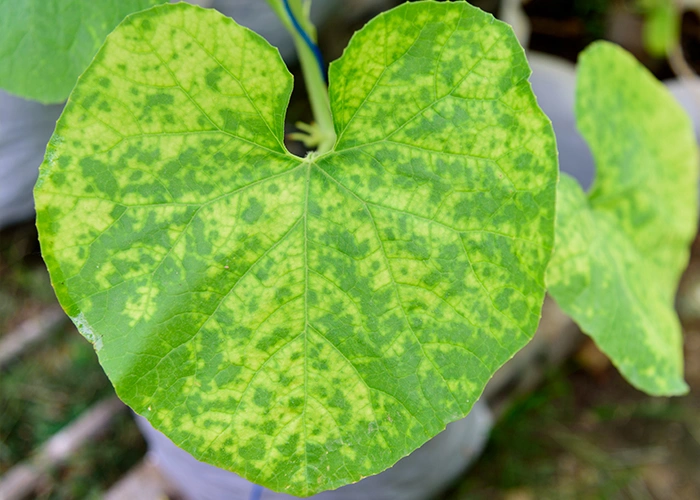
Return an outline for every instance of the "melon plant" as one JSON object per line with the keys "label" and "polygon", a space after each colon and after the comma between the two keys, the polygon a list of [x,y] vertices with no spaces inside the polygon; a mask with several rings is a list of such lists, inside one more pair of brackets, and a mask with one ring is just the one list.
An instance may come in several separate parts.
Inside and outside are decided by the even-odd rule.
{"label": "melon plant", "polygon": [[547,272],[548,290],[559,304],[595,341],[632,385],[652,395],[674,395],[686,393],[688,389],[683,379],[682,335],[678,318],[673,306],[679,279],[688,262],[689,246],[697,231],[698,163],[697,147],[689,118],[666,89],[629,54],[609,43],[595,43],[580,56],[577,80],[576,112],[578,128],[590,147],[596,163],[597,174],[590,192],[585,195],[575,181],[563,175],[559,185],[555,251]]}
{"label": "melon plant", "polygon": [[47,149],[35,192],[41,249],[59,301],[84,336],[91,341],[120,398],[193,456],[277,491],[306,496],[354,482],[388,468],[468,412],[495,371],[531,339],[537,328],[546,289],[599,345],[634,386],[652,394],[683,394],[682,335],[673,307],[673,295],[695,231],[697,204],[697,150],[688,118],[660,84],[623,50],[606,42],[594,45],[581,57],[577,111],[579,125],[597,160],[598,180],[589,195],[558,173],[555,137],[530,88],[528,60],[509,27],[465,2],[408,2],[373,19],[353,37],[343,55],[330,65],[327,90],[313,30],[301,1],[268,0],[295,37],[316,121],[297,136],[316,149],[299,158],[284,146],[284,117],[294,81],[276,50],[256,34],[216,12],[182,3],[157,6],[129,16],[109,35],[74,88]]}

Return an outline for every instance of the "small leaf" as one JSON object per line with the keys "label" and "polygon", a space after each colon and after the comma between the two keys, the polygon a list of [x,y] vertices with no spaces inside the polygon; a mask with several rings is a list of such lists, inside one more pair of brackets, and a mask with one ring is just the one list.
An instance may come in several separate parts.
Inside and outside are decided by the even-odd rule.
{"label": "small leaf", "polygon": [[680,34],[681,14],[675,0],[645,0],[639,2],[645,19],[643,30],[643,39],[645,48],[652,56],[659,57],[666,57],[679,44]]}
{"label": "small leaf", "polygon": [[15,95],[45,103],[59,103],[67,98],[78,77],[86,68],[111,30],[129,14],[166,1],[158,0],[0,0],[0,87]]}
{"label": "small leaf", "polygon": [[547,272],[549,291],[558,303],[595,341],[632,385],[652,395],[682,394],[688,390],[683,378],[682,333],[674,308],[674,297],[680,275],[687,264],[690,244],[697,230],[697,147],[689,118],[665,88],[629,54],[613,44],[598,42],[583,52],[579,61],[576,111],[579,129],[591,148],[597,167],[597,176],[588,199],[573,179],[563,177],[559,186],[555,252]]}
{"label": "small leaf", "polygon": [[556,167],[554,136],[529,87],[526,58],[509,27],[466,3],[408,3],[373,20],[357,35],[330,71],[330,99],[339,140],[331,152],[302,159],[288,153],[283,144],[283,120],[293,81],[276,51],[255,34],[219,14],[183,4],[167,5],[131,17],[112,34],[73,92],[47,152],[36,193],[42,248],[58,297],[83,334],[94,342],[101,362],[122,399],[194,456],[276,490],[303,496],[349,483],[382,471],[469,412],[493,373],[531,338],[537,326],[544,294],[544,273],[553,244]]}

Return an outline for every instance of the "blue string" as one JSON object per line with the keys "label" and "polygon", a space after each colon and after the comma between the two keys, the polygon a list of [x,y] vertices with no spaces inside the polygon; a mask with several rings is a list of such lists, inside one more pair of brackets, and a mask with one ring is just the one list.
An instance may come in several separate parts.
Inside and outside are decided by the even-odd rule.
{"label": "blue string", "polygon": [[290,18],[293,26],[297,32],[311,50],[314,55],[320,71],[326,83],[327,83],[327,76],[325,72],[325,64],[320,49],[313,41],[302,27],[293,13],[288,0],[282,0],[287,14]]}
{"label": "blue string", "polygon": [[263,494],[264,489],[262,486],[255,484],[253,487],[249,496],[249,500],[261,500],[262,492]]}

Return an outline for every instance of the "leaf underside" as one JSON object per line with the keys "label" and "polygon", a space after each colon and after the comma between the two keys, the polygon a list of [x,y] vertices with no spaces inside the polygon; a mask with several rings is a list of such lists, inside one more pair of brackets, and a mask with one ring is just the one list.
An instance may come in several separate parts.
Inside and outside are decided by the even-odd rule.
{"label": "leaf underside", "polygon": [[469,411],[493,373],[531,338],[537,326],[544,294],[544,272],[552,249],[557,168],[553,131],[530,91],[526,59],[510,28],[466,3],[408,3],[373,20],[355,36],[342,57],[331,66],[329,91],[338,140],[331,153],[301,159],[286,152],[282,125],[293,82],[278,53],[259,36],[214,12],[183,4],[158,7],[128,18],[109,38],[73,93],[48,149],[35,192],[42,248],[58,297],[83,334],[94,343],[103,366],[123,400],[196,458],[235,472],[275,490],[305,496],[383,471]]}
{"label": "leaf underside", "polygon": [[562,178],[558,194],[555,251],[547,273],[548,290],[557,302],[595,341],[632,385],[652,395],[676,395],[688,391],[683,376],[682,331],[673,305],[680,275],[688,262],[689,246],[697,231],[697,148],[690,120],[668,91],[629,54],[613,44],[600,42],[583,51],[579,61],[576,110],[578,127],[591,148],[596,163],[597,177],[588,198],[572,178]]}
{"label": "leaf underside", "polygon": [[167,1],[161,0],[0,0],[0,87],[15,95],[45,103],[57,103],[65,101],[80,75],[88,65],[108,35],[127,15]]}

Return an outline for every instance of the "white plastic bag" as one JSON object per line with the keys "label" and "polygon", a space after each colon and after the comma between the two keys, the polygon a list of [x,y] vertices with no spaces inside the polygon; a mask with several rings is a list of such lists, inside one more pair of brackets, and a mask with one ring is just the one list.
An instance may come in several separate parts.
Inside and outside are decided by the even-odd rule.
{"label": "white plastic bag", "polygon": [[[310,497],[315,500],[426,500],[448,487],[482,453],[492,426],[492,416],[486,404],[478,401],[468,416],[447,426],[445,430],[410,455],[404,458],[391,468],[377,475],[368,477],[356,483]],[[176,446],[164,435],[156,430],[142,417],[136,416],[137,423],[149,445],[149,453],[161,471],[175,484],[188,500],[288,500],[296,497],[265,490],[232,473],[198,461],[189,454]]]}
{"label": "white plastic bag", "polygon": [[45,105],[10,95],[0,90],[0,229],[17,222],[32,219],[34,211],[32,191],[38,175],[38,168],[43,159],[46,145],[54,129],[56,121],[62,110],[62,105]]}

